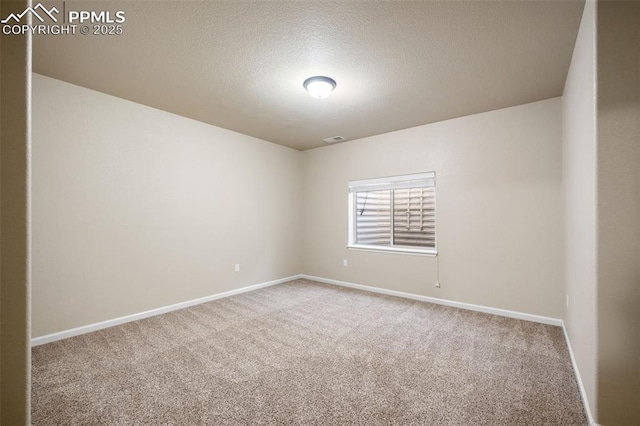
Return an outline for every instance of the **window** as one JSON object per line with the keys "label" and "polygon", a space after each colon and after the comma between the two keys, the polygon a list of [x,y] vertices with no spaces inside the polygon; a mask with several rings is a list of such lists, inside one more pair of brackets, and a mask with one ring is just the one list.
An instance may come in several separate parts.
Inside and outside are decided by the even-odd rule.
{"label": "window", "polygon": [[435,179],[435,172],[423,173],[385,178],[354,181],[349,182],[349,248],[378,250],[430,254],[436,254]]}

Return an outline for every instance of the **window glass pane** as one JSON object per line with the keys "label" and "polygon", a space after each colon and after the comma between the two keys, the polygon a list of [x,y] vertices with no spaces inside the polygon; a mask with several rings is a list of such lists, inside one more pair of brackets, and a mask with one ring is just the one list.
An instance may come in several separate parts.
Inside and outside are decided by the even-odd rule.
{"label": "window glass pane", "polygon": [[391,223],[390,218],[391,202],[390,198],[391,191],[386,191],[378,191],[360,192],[356,193],[356,209],[355,213],[356,221],[356,240],[357,244],[377,245],[391,245]]}
{"label": "window glass pane", "polygon": [[407,246],[435,248],[435,187],[428,187],[426,188],[419,188],[397,189],[393,191],[394,195],[394,245],[399,246]]}

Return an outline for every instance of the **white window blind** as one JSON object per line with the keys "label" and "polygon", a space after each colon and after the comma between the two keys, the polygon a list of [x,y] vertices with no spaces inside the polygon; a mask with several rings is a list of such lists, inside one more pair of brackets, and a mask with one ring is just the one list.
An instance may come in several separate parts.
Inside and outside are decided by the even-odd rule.
{"label": "white window blind", "polygon": [[349,246],[355,248],[367,248],[400,251],[435,253],[436,247],[435,176],[435,172],[349,182],[350,202],[350,227]]}

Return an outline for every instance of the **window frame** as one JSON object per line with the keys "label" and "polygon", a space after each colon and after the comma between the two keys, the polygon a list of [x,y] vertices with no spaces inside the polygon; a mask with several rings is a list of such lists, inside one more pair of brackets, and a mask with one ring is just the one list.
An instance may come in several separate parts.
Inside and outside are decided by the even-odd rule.
{"label": "window frame", "polygon": [[[406,182],[408,184],[413,181],[419,181],[428,180],[433,182],[434,194],[437,200],[436,185],[436,175],[435,171],[428,172],[371,179],[348,181],[348,240],[347,249],[365,251],[428,256],[437,256],[438,252],[437,237],[437,226],[436,227],[434,247],[397,246],[393,244],[394,234],[394,213],[393,196],[391,196],[391,240],[389,245],[379,245],[357,244],[356,227],[356,198],[358,192],[368,192],[366,191],[356,191],[355,188],[369,187],[368,191],[377,191],[401,189],[393,185],[401,185]],[[434,207],[434,223],[437,225],[437,201]],[[413,188],[426,187],[423,185],[418,186],[403,186],[406,188]]]}

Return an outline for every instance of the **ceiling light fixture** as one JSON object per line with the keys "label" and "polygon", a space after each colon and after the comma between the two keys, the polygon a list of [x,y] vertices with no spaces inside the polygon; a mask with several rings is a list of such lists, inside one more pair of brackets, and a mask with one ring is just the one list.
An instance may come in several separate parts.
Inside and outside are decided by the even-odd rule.
{"label": "ceiling light fixture", "polygon": [[304,87],[309,93],[312,97],[321,99],[327,97],[335,89],[336,85],[335,80],[325,76],[314,76],[305,80],[303,84]]}

